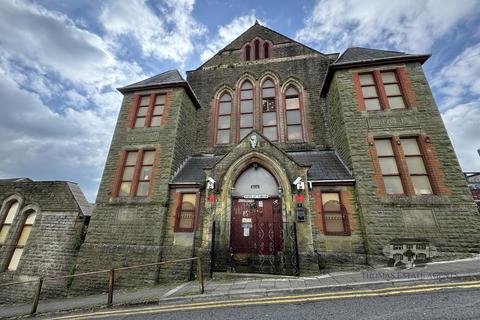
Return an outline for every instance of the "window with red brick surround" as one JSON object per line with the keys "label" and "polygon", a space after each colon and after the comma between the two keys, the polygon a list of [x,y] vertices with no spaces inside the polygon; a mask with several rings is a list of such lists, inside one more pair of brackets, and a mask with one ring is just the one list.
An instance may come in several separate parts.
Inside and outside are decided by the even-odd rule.
{"label": "window with red brick surround", "polygon": [[232,116],[231,118],[232,108],[232,98],[230,94],[226,92],[222,94],[218,103],[217,110],[217,114],[216,131],[217,129],[216,138],[216,144],[227,144],[231,142],[231,124]]}
{"label": "window with red brick surround", "polygon": [[199,193],[182,193],[180,196],[180,200],[177,204],[175,220],[174,232],[193,232],[195,228],[198,213],[199,203]]}
{"label": "window with red brick surround", "polygon": [[141,150],[123,151],[121,157],[121,167],[117,170],[119,173],[114,185],[113,196],[127,197],[131,197],[135,196],[140,197],[145,197],[149,195],[151,186],[152,174],[155,161],[155,150],[147,150],[139,149]]}
{"label": "window with red brick surround", "polygon": [[386,194],[397,194],[410,196],[428,194],[434,194],[431,176],[428,169],[432,165],[427,163],[422,151],[423,148],[419,142],[419,137],[402,137],[400,138],[383,138],[374,140],[378,164],[377,166],[381,173]]}
{"label": "window with red brick surround", "polygon": [[269,53],[270,53],[269,49],[270,51],[269,45],[266,41],[263,45],[264,51],[264,58],[267,59],[271,56],[270,55]]}
{"label": "window with red brick surround", "polygon": [[285,93],[285,101],[286,123],[286,141],[303,140],[303,136],[302,105],[298,89],[293,86],[289,86]]}
{"label": "window with red brick surround", "polygon": [[321,202],[322,214],[324,229],[324,233],[327,235],[350,235],[351,233],[349,225],[348,216],[345,207],[342,203],[342,198],[340,192],[321,192]]}
{"label": "window with red brick surround", "polygon": [[262,85],[262,131],[264,135],[272,141],[278,141],[277,121],[278,123],[277,116],[276,90],[274,82],[270,79],[267,78]]}
{"label": "window with red brick surround", "polygon": [[369,111],[396,109],[405,109],[408,105],[406,96],[404,92],[405,91],[406,81],[401,81],[400,77],[404,77],[404,72],[400,72],[400,69],[396,70],[387,70],[383,71],[377,70],[370,72],[362,73],[358,74],[358,80],[360,88],[360,93],[363,105],[363,109]]}
{"label": "window with red brick surround", "polygon": [[239,140],[243,139],[253,128],[254,126],[254,91],[252,83],[248,80],[243,82],[240,88],[240,110],[239,124],[240,132]]}
{"label": "window with red brick surround", "polygon": [[164,119],[167,111],[168,105],[168,94],[162,93],[160,94],[141,95],[135,97],[132,106],[132,114],[131,118],[129,122],[129,127],[132,128],[158,127],[165,123]]}

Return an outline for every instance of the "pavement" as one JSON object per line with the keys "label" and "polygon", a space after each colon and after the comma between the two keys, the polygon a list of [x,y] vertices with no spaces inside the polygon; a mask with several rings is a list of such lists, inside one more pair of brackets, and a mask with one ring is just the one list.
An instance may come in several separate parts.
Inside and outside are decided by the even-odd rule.
{"label": "pavement", "polygon": [[[200,295],[198,281],[152,287],[138,290],[115,291],[113,299],[113,306],[132,305],[151,303],[163,304],[178,303],[184,303],[220,299],[229,299],[273,296],[297,293],[339,290],[346,288],[378,286],[393,286],[407,283],[455,281],[461,279],[480,279],[480,256],[472,258],[450,261],[430,263],[423,267],[415,267],[410,269],[396,270],[392,268],[372,268],[354,272],[334,272],[316,276],[296,277],[250,274],[235,274],[215,273],[213,279],[205,278],[205,293]],[[56,313],[77,310],[93,310],[105,307],[107,300],[107,294],[98,294],[86,296],[55,300],[41,300],[39,304],[37,314]],[[31,310],[31,304],[18,304],[16,305],[0,306],[0,319],[28,315]]]}

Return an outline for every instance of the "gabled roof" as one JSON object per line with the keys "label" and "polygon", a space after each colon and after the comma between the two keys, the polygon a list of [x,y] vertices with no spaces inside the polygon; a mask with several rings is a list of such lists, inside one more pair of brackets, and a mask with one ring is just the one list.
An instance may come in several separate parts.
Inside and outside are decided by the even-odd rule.
{"label": "gabled roof", "polygon": [[[341,183],[353,183],[355,180],[348,170],[333,151],[308,151],[304,152],[289,152],[286,154],[299,164],[305,166],[310,166],[308,173],[308,179],[316,182]],[[224,156],[212,155],[205,155],[203,156],[196,156],[190,157],[180,169],[172,180],[172,184],[200,184],[204,182],[205,178],[204,169],[213,167]]]}
{"label": "gabled roof", "polygon": [[432,55],[428,54],[411,54],[403,52],[384,50],[355,47],[348,48],[334,63],[332,63],[329,67],[322,86],[321,95],[324,97],[328,91],[329,85],[336,70],[358,67],[380,65],[402,62],[420,62],[422,65]]}
{"label": "gabled roof", "polygon": [[134,91],[143,90],[162,88],[180,87],[184,87],[187,93],[196,107],[200,109],[200,104],[193,90],[186,80],[181,76],[180,72],[176,68],[159,74],[149,78],[117,89],[123,94]]}
{"label": "gabled roof", "polygon": [[170,84],[186,83],[186,82],[181,75],[178,70],[174,69],[175,70],[170,70],[159,74],[149,78],[129,85],[117,89],[123,93],[123,91],[130,89],[142,88],[148,86],[154,86]]}
{"label": "gabled roof", "polygon": [[374,49],[358,47],[351,47],[346,50],[335,62],[335,64],[349,63],[354,62],[365,61],[369,61],[388,58],[397,57],[402,57],[410,55],[403,52],[383,50]]}
{"label": "gabled roof", "polygon": [[243,45],[258,36],[266,40],[270,41],[274,44],[293,43],[303,47],[308,51],[312,53],[318,54],[327,57],[326,55],[304,44],[292,39],[269,28],[262,25],[257,21],[252,26],[219,51],[212,57],[206,61],[200,66],[196,69],[200,69],[209,63],[213,59],[219,55],[223,52],[228,51],[232,51],[241,49]]}
{"label": "gabled roof", "polygon": [[20,178],[14,178],[0,179],[0,183],[17,182],[30,182],[34,181],[29,178],[26,178],[22,177]]}

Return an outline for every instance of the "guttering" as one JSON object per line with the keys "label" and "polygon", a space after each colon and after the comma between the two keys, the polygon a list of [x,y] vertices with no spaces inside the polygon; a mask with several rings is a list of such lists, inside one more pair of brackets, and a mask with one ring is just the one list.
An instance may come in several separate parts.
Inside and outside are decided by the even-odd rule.
{"label": "guttering", "polygon": [[309,180],[306,182],[313,184],[330,184],[347,185],[354,185],[356,181],[355,179],[341,179],[339,180]]}

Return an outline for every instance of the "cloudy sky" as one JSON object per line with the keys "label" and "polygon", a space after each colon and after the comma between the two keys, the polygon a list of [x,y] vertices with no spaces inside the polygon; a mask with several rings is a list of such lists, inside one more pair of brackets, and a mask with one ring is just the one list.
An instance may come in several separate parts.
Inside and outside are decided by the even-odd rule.
{"label": "cloudy sky", "polygon": [[480,1],[357,0],[311,1],[267,1],[181,0],[152,1],[134,0],[23,1],[3,0],[0,4],[0,135],[0,178],[23,176],[41,180],[67,180],[79,182],[90,201],[94,201],[122,96],[114,89],[175,67],[182,72],[195,68],[253,24],[256,18],[265,25],[325,53],[342,52],[349,46],[362,46],[416,53],[433,53],[432,58],[425,64],[424,68],[463,169],[467,171],[480,171],[480,158],[476,152],[480,145]]}

